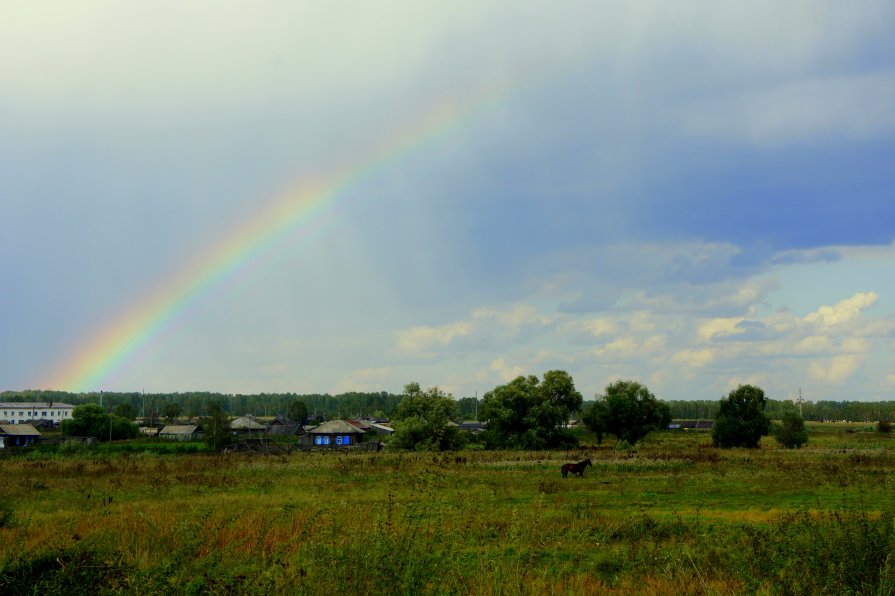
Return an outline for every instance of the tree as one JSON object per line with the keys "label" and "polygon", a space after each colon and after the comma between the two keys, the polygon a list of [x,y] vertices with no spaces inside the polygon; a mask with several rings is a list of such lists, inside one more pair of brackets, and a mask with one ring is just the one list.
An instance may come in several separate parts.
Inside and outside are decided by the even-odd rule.
{"label": "tree", "polygon": [[308,409],[306,404],[300,400],[293,400],[289,405],[287,415],[289,419],[301,425],[305,425],[308,414]]}
{"label": "tree", "polygon": [[208,403],[208,417],[203,419],[204,441],[213,451],[222,451],[230,441],[230,437],[229,418],[219,401],[215,400]]}
{"label": "tree", "polygon": [[76,436],[93,437],[100,441],[127,439],[136,437],[139,431],[137,427],[121,416],[106,413],[104,409],[97,404],[84,404],[75,408],[72,413],[72,418],[63,421],[61,426],[62,434],[66,436]]}
{"label": "tree", "polygon": [[135,416],[135,411],[131,404],[127,403],[121,403],[116,406],[114,413],[118,416],[124,418],[128,420],[133,420]]}
{"label": "tree", "polygon": [[783,414],[781,424],[774,429],[774,435],[778,442],[790,449],[797,448],[808,442],[808,434],[802,417],[796,411],[788,411]]}
{"label": "tree", "polygon": [[457,405],[450,395],[434,387],[422,391],[418,383],[413,382],[405,385],[404,396],[393,415],[395,431],[391,443],[398,447],[407,449],[443,451],[460,449],[466,444],[466,435],[457,427],[451,424],[451,419],[455,414]]}
{"label": "tree", "polygon": [[479,420],[487,421],[487,429],[483,434],[486,444],[492,448],[507,448],[538,449],[574,446],[578,440],[563,428],[571,413],[580,409],[583,397],[575,388],[573,379],[567,372],[559,370],[545,372],[542,383],[534,376],[520,376],[509,383],[499,386],[485,394],[479,413]]}
{"label": "tree", "polygon": [[764,411],[767,402],[764,392],[761,388],[749,384],[741,385],[730,392],[727,398],[721,401],[712,436],[713,444],[717,447],[729,448],[734,447],[757,448],[762,436],[768,433],[770,428],[770,422]]}
{"label": "tree", "polygon": [[609,433],[632,445],[643,439],[651,431],[666,428],[671,420],[670,408],[659,400],[643,385],[635,381],[620,380],[607,386],[604,395],[597,396],[598,400],[586,410],[583,419],[587,427],[598,435],[598,442],[602,441],[602,433]]}
{"label": "tree", "polygon": [[180,403],[176,402],[168,402],[164,405],[163,412],[165,419],[169,422],[173,422],[181,413],[181,407]]}

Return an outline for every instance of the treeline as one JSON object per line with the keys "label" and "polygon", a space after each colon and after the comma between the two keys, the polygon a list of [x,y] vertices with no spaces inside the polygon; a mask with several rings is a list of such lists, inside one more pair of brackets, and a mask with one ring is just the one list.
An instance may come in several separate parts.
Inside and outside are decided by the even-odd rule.
{"label": "treeline", "polygon": [[[801,412],[803,419],[811,421],[837,420],[860,421],[877,421],[882,420],[895,421],[895,401],[873,402],[847,401],[804,401],[801,405]],[[691,401],[667,401],[674,419],[716,419],[721,402],[718,400],[695,400]],[[790,401],[781,401],[768,399],[764,413],[770,418],[776,420],[782,419],[784,412],[799,410],[799,405]]]}
{"label": "treeline", "polygon": [[[217,402],[228,415],[235,416],[250,414],[257,416],[273,416],[279,413],[286,413],[294,400],[305,403],[309,415],[320,415],[327,419],[366,416],[392,416],[404,396],[385,392],[350,392],[336,395],[284,393],[230,394],[211,392],[155,393],[125,392],[103,392],[75,393],[61,391],[29,390],[0,392],[0,401],[62,402],[77,405],[91,403],[102,404],[107,411],[114,411],[119,404],[127,404],[137,416],[160,417],[168,404],[176,404],[184,416],[208,416],[208,404]],[[800,407],[805,420],[895,421],[895,401],[875,402],[845,401],[804,401]],[[716,419],[721,400],[678,400],[666,402],[674,419]],[[472,397],[455,399],[457,418],[476,421],[483,400]],[[792,401],[768,400],[765,412],[771,419],[781,419],[785,412],[799,409]]]}

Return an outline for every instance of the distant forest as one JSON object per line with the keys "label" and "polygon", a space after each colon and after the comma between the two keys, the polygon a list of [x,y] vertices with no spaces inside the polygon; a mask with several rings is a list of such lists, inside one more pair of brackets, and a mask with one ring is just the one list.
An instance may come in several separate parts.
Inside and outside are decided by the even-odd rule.
{"label": "distant forest", "polygon": [[[209,403],[216,402],[231,416],[250,414],[257,416],[273,416],[286,413],[293,402],[300,401],[305,404],[309,415],[319,415],[327,419],[368,416],[390,417],[403,396],[385,392],[352,392],[335,395],[325,394],[267,393],[246,395],[205,392],[166,393],[110,392],[73,393],[60,391],[29,390],[0,392],[0,402],[30,401],[39,402],[53,401],[79,405],[87,403],[100,403],[109,411],[114,411],[117,406],[127,404],[136,416],[159,419],[168,404],[178,404],[182,416],[206,416]],[[882,420],[895,421],[895,401],[873,402],[847,401],[805,401],[800,405],[804,419],[814,421],[830,420],[873,421]],[[719,407],[720,400],[694,400],[690,401],[667,401],[674,419],[714,419]],[[467,420],[475,420],[482,400],[471,397],[457,398],[457,417]],[[800,408],[791,401],[768,400],[766,414],[773,419],[780,419],[784,412]]]}

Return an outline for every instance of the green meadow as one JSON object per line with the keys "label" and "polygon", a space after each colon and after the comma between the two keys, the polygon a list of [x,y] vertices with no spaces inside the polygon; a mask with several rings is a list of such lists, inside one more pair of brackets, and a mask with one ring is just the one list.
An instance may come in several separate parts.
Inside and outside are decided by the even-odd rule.
{"label": "green meadow", "polygon": [[[895,439],[864,425],[814,424],[808,445],[798,450],[781,449],[767,436],[758,450],[713,449],[710,434],[698,432],[654,432],[635,450],[619,450],[608,444],[566,452],[467,451],[454,453],[379,453],[317,452],[272,456],[196,453],[122,447],[68,454],[36,451],[0,460],[4,481],[0,487],[0,593],[256,594],[457,593],[494,594],[567,593],[724,594],[895,593]],[[590,457],[593,463],[582,477],[561,478],[560,464]]]}

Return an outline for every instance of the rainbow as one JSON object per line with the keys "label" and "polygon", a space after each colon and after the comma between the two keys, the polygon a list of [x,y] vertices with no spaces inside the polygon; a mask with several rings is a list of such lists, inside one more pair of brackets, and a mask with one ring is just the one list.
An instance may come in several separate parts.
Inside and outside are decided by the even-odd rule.
{"label": "rainbow", "polygon": [[142,348],[196,304],[208,297],[213,290],[258,260],[299,225],[314,218],[338,201],[345,191],[376,171],[408,154],[440,139],[492,105],[509,91],[509,85],[500,82],[461,97],[440,102],[412,118],[358,157],[313,180],[303,179],[287,191],[264,203],[262,208],[218,243],[209,247],[169,278],[160,283],[150,295],[113,320],[85,343],[80,343],[40,386],[78,392],[98,390],[116,371],[135,358]]}

